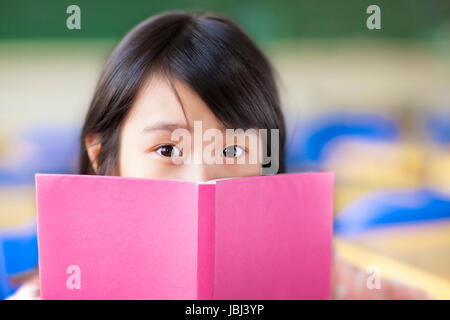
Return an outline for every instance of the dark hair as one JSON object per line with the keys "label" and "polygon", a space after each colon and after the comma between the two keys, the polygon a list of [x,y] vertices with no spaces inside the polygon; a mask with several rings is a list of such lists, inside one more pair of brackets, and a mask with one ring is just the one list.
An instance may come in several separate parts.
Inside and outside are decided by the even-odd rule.
{"label": "dark hair", "polygon": [[[279,173],[284,172],[284,151],[285,125],[273,70],[267,59],[243,30],[228,18],[218,14],[206,13],[198,15],[175,11],[153,16],[133,28],[121,41],[113,51],[102,72],[86,117],[81,135],[81,153],[80,174],[109,174],[117,167],[120,147],[120,134],[123,121],[130,110],[141,87],[151,73],[158,72],[164,74],[171,82],[174,77],[191,87],[203,100],[219,120],[229,128],[240,128],[279,129]],[[89,159],[85,143],[87,136],[91,133],[97,133],[101,146],[97,158],[97,171],[95,172]],[[270,155],[270,134],[268,134],[267,148]]]}

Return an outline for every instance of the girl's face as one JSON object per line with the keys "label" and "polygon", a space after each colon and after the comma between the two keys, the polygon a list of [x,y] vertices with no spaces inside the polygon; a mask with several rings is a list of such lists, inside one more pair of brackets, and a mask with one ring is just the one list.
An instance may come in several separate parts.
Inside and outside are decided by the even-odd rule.
{"label": "girl's face", "polygon": [[[174,85],[184,106],[184,112],[180,103],[166,78],[155,76],[142,89],[123,124],[121,134],[119,164],[118,175],[127,177],[160,178],[202,181],[224,178],[260,175],[261,169],[261,162],[256,153],[260,152],[261,140],[256,131],[251,138],[246,131],[247,137],[242,133],[226,133],[225,128],[208,107],[196,93],[186,85],[179,81],[175,81]],[[222,134],[222,139],[207,138],[202,135],[209,129],[214,129]],[[175,132],[190,133],[191,139],[175,137],[171,134]],[[212,155],[214,162],[204,160],[207,155]],[[257,141],[258,147],[254,148],[250,141]]]}

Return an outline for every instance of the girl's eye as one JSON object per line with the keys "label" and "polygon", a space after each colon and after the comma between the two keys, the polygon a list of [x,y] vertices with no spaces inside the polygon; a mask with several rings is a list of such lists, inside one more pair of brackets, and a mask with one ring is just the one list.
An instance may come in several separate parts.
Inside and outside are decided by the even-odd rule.
{"label": "girl's eye", "polygon": [[180,157],[182,154],[180,149],[173,145],[164,145],[162,146],[161,146],[155,151],[159,154],[164,157]]}
{"label": "girl's eye", "polygon": [[239,157],[244,151],[245,150],[241,147],[236,145],[231,145],[233,146],[226,147],[223,151],[223,156],[226,157],[232,158],[235,157]]}

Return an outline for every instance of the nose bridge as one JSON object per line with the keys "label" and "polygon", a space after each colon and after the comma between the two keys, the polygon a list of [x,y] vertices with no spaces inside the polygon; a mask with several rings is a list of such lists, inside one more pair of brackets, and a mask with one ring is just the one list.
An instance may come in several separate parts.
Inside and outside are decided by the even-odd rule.
{"label": "nose bridge", "polygon": [[209,161],[205,161],[204,156],[204,151],[206,146],[206,142],[202,140],[195,142],[192,148],[191,162],[187,169],[188,169],[190,178],[196,181],[203,182],[210,180],[215,179],[214,169],[214,165],[208,164]]}
{"label": "nose bridge", "polygon": [[193,164],[190,169],[192,173],[192,175],[195,181],[199,181],[204,182],[213,179],[212,166],[203,162],[200,164]]}
{"label": "nose bridge", "polygon": [[[188,156],[189,161],[185,167],[186,171],[185,175],[187,179],[192,180],[204,182],[210,180],[217,179],[217,167],[215,163],[211,163],[211,159],[205,159],[206,156],[208,156],[208,152],[206,148],[210,147],[211,141],[203,138],[204,131],[201,126],[200,129],[194,130],[194,136],[191,140],[190,152],[190,156]],[[216,148],[216,141],[215,139],[212,146]]]}

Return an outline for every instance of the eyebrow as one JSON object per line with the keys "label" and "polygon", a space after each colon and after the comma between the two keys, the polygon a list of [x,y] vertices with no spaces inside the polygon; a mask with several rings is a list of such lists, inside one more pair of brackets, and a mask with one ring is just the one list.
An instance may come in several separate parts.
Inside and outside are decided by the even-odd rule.
{"label": "eyebrow", "polygon": [[155,131],[173,131],[176,129],[184,128],[182,129],[188,129],[188,126],[184,124],[180,123],[159,122],[158,122],[154,124],[143,128],[142,133],[145,133]]}

